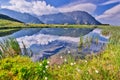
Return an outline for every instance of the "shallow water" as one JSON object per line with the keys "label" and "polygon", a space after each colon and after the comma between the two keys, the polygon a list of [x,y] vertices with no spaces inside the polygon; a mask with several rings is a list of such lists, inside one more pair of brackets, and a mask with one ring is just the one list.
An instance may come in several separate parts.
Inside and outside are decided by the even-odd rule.
{"label": "shallow water", "polygon": [[[29,52],[30,50],[34,53],[32,57],[33,61],[39,60],[40,59],[46,57],[46,58],[52,55],[59,53],[67,53],[65,52],[70,51],[72,53],[78,53],[78,45],[80,40],[80,36],[83,36],[84,40],[85,39],[89,38],[88,39],[92,38],[94,41],[97,37],[98,41],[98,43],[92,42],[92,43],[88,49],[88,47],[84,47],[82,50],[82,52],[86,54],[86,53],[90,53],[92,52],[96,53],[100,51],[108,41],[109,38],[102,35],[101,34],[101,30],[99,29],[93,29],[95,30],[91,29],[83,28],[82,29],[80,28],[31,28],[27,29],[23,29],[10,35],[9,36],[9,37],[13,37],[16,38],[21,48],[22,49],[23,49],[23,45],[22,42],[23,42],[28,50]],[[0,38],[1,39],[6,37],[4,37]]]}

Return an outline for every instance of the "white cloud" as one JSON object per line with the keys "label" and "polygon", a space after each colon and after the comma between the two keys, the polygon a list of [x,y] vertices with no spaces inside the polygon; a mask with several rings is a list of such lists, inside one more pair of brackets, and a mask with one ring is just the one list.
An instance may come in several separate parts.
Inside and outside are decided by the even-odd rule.
{"label": "white cloud", "polygon": [[17,11],[24,13],[24,12],[27,13],[35,14],[39,16],[45,14],[50,14],[58,12],[58,10],[54,7],[50,5],[47,5],[45,1],[36,1],[28,2],[25,0],[16,0],[18,1],[14,0],[10,0],[9,3],[11,5],[2,6],[2,8],[5,8]]}
{"label": "white cloud", "polygon": [[91,3],[81,3],[83,4],[78,3],[74,3],[66,6],[64,6],[60,8],[59,9],[60,12],[66,12],[79,11],[77,10],[81,11],[85,11],[92,14],[95,10],[96,9],[96,5],[95,5]]}
{"label": "white cloud", "polygon": [[97,19],[104,23],[108,23],[114,25],[120,25],[120,4],[106,11],[101,15],[96,17]]}
{"label": "white cloud", "polygon": [[45,1],[35,1],[29,2],[25,0],[16,0],[18,1],[14,0],[10,0],[9,3],[11,5],[3,5],[2,8],[5,8],[13,10],[24,13],[28,13],[37,15],[38,16],[49,14],[51,14],[61,12],[69,12],[78,10],[82,11],[86,11],[92,14],[96,8],[96,5],[95,5],[91,3],[82,3],[78,1],[74,3],[66,5],[66,6],[56,8],[50,5],[47,5]]}
{"label": "white cloud", "polygon": [[118,2],[120,2],[120,0],[110,0],[106,2],[99,5],[106,5]]}

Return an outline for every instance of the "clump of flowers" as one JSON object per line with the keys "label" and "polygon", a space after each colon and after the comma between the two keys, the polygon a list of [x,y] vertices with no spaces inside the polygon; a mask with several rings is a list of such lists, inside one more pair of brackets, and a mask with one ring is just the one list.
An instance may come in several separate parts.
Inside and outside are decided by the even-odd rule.
{"label": "clump of flowers", "polygon": [[49,65],[48,67],[49,61],[45,60],[42,61],[42,62],[37,65],[39,66],[36,66],[35,73],[37,74],[34,74],[42,77],[40,78],[42,78],[46,77],[46,79],[44,80],[47,80],[47,78],[46,76],[48,75],[48,71],[47,71],[49,67]]}

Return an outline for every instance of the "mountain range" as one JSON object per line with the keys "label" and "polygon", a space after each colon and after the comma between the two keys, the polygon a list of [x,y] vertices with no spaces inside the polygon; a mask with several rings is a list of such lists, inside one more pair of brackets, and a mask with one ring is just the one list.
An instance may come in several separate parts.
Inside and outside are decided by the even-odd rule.
{"label": "mountain range", "polygon": [[23,13],[7,9],[0,9],[0,14],[3,14],[12,18],[21,22],[25,23],[29,23],[42,24],[42,23],[47,24],[80,24],[95,25],[99,25],[102,24],[98,21],[92,16],[88,13],[84,11],[75,11],[71,12],[59,13],[46,15],[38,16],[37,17],[28,13]]}
{"label": "mountain range", "polygon": [[31,15],[27,13],[23,13],[11,10],[7,9],[0,9],[0,14],[3,14],[15,19],[25,23],[33,23],[37,24],[44,23],[38,19],[38,18]]}
{"label": "mountain range", "polygon": [[40,16],[39,19],[41,20],[46,24],[84,24],[94,25],[98,25],[102,24],[99,22],[93,17],[88,13],[84,11],[74,11],[72,12],[61,13],[46,15]]}

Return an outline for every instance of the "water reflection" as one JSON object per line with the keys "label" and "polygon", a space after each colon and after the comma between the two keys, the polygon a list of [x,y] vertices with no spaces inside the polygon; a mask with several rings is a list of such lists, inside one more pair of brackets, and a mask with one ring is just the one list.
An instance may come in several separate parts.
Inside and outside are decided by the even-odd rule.
{"label": "water reflection", "polygon": [[[34,53],[32,57],[33,61],[39,60],[40,59],[46,57],[46,58],[52,55],[59,53],[66,53],[68,51],[75,54],[81,54],[80,52],[84,53],[85,54],[92,53],[92,52],[96,53],[102,50],[107,42],[108,42],[109,37],[106,37],[101,34],[101,30],[99,29],[95,29],[81,28],[50,28],[32,28],[28,29],[24,29],[14,33],[11,35],[9,36],[16,38],[22,50],[23,50],[24,46],[23,43],[24,43],[26,47],[29,52],[32,51]],[[91,44],[88,46],[84,47],[83,46],[81,51],[78,50],[78,48],[80,40],[80,36],[83,36],[83,41],[87,40],[85,39],[91,39],[92,37],[92,44]],[[98,41],[96,44],[95,40],[98,39]]]}

